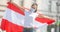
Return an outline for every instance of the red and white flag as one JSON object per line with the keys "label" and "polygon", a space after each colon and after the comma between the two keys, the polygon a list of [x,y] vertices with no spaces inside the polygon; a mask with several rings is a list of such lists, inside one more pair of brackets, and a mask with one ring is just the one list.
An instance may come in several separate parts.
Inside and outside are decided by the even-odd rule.
{"label": "red and white flag", "polygon": [[[25,15],[24,11],[23,11],[18,7],[12,3],[9,2],[4,16],[3,17],[1,24],[1,29],[6,31],[7,32],[23,32],[24,26],[24,19],[25,21],[24,17]],[[40,18],[35,15],[37,14],[32,14],[33,18],[34,22],[33,20],[32,26],[35,26],[33,27],[38,26],[44,26],[45,24],[44,23],[50,24],[54,22],[54,20],[50,20],[46,18]],[[26,25],[28,25],[27,23]],[[35,16],[37,17],[34,17]]]}
{"label": "red and white flag", "polygon": [[24,20],[24,12],[22,10],[12,3],[8,2],[8,5],[4,16],[3,17],[1,24],[1,29],[6,31],[7,32],[23,32],[23,30],[24,26],[23,28]]}

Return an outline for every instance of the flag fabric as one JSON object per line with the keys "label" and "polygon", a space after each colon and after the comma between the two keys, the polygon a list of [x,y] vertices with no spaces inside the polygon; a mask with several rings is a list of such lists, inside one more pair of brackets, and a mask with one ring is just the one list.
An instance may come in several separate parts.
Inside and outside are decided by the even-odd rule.
{"label": "flag fabric", "polygon": [[55,23],[55,20],[47,18],[42,18],[36,17],[35,20],[40,22],[43,23],[47,23],[49,25],[53,23],[54,21]]}
{"label": "flag fabric", "polygon": [[[55,22],[55,20],[47,18],[42,18],[36,17],[35,19],[36,21],[42,23],[38,26],[39,28],[36,30],[42,32],[47,32],[47,28],[49,24],[50,25]],[[42,26],[40,26],[40,25],[41,25]]]}
{"label": "flag fabric", "polygon": [[[40,26],[46,24],[49,25],[56,21],[55,20],[51,19],[45,17],[45,18],[42,18],[42,17],[41,18],[40,17],[37,17],[39,14],[38,13],[33,13],[30,15],[31,16],[33,17],[33,23],[35,23],[34,25],[36,24],[37,25],[39,23]],[[37,24],[36,23],[37,23]]]}
{"label": "flag fabric", "polygon": [[8,5],[4,16],[3,17],[1,24],[1,29],[6,31],[7,32],[23,32],[23,27],[24,29],[23,25],[24,27],[23,23],[24,25],[24,12],[22,10],[12,3],[8,2]]}

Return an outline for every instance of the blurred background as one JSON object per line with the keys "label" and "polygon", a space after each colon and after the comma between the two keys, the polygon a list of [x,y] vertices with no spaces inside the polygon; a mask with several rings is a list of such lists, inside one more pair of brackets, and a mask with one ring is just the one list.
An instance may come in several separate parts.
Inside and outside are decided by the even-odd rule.
{"label": "blurred background", "polygon": [[53,18],[56,19],[56,22],[51,25],[48,26],[47,29],[48,32],[60,32],[59,29],[60,31],[60,0],[0,0],[0,22],[1,24],[1,20],[4,14],[5,10],[7,6],[7,2],[13,2],[20,6],[23,6],[27,8],[31,8],[30,7],[33,3],[37,3],[38,5],[38,10],[43,13],[43,14]]}

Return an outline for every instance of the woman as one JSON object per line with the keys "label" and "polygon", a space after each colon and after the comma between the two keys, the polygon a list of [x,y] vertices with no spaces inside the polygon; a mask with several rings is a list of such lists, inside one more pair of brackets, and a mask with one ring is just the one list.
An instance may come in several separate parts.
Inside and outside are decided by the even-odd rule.
{"label": "woman", "polygon": [[33,28],[31,24],[32,22],[33,24],[33,17],[30,16],[31,13],[35,13],[37,10],[37,6],[38,6],[35,2],[33,5],[32,3],[31,9],[29,11],[25,11],[25,20],[24,24],[25,28],[24,27],[24,32],[33,32]]}
{"label": "woman", "polygon": [[[43,15],[43,14],[40,14],[40,12],[37,10],[38,5],[36,3],[34,3],[31,5],[31,9],[29,11],[25,11],[25,22],[24,22],[24,26],[26,27],[24,28],[24,32],[35,32],[35,31],[40,30],[38,32],[40,31],[40,32],[44,32],[48,30],[42,31],[42,29],[47,29],[47,28],[42,27],[43,26],[45,25],[46,26],[47,24],[40,24],[40,23],[38,23],[35,20],[36,17],[46,18],[45,17],[50,19],[53,19],[47,16]],[[38,29],[35,29],[38,28]],[[42,27],[42,28],[41,27]]]}

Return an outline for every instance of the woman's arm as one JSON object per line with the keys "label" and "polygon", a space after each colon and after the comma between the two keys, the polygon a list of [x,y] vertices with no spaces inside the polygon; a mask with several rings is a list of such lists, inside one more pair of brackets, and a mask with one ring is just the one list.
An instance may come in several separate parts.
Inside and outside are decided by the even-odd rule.
{"label": "woman's arm", "polygon": [[57,19],[54,19],[48,16],[42,14],[42,13],[36,12],[38,13],[38,17],[41,18],[46,18],[55,20]]}
{"label": "woman's arm", "polygon": [[23,11],[29,10],[31,9],[21,6],[20,6],[13,2],[9,2],[15,5],[17,7]]}

